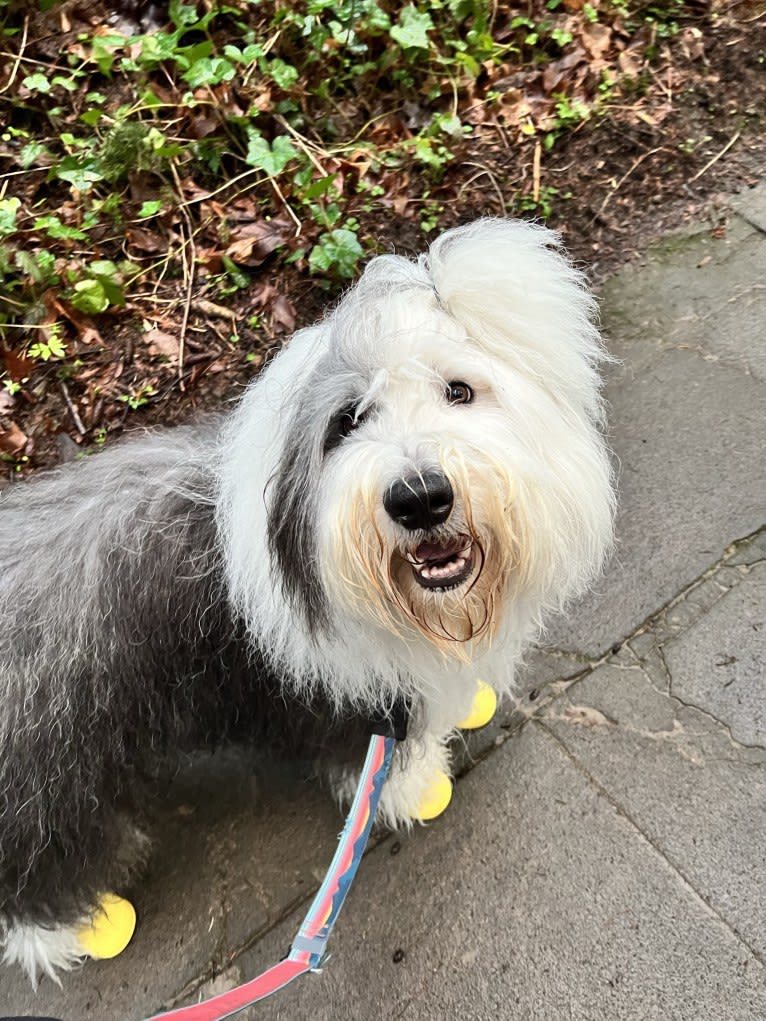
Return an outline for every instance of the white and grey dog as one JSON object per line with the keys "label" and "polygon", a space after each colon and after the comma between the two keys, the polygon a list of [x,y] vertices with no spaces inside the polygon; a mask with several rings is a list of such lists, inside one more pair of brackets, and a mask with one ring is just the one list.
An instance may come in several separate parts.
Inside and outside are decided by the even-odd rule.
{"label": "white and grey dog", "polygon": [[391,826],[411,820],[435,772],[449,773],[448,738],[470,707],[478,675],[500,693],[510,690],[523,646],[539,629],[543,615],[586,587],[601,565],[612,536],[613,486],[601,425],[599,364],[604,355],[584,280],[561,253],[556,235],[537,225],[488,219],[443,234],[417,262],[393,255],[376,258],[326,319],[294,336],[228,416],[145,436],[0,494],[0,924],[6,959],[22,963],[31,974],[68,966],[83,953],[75,935],[104,892],[121,888],[146,852],[141,810],[147,783],[173,752],[243,738],[315,754],[342,798],[363,755],[364,720],[406,699],[412,707],[411,734],[383,793],[382,815]]}

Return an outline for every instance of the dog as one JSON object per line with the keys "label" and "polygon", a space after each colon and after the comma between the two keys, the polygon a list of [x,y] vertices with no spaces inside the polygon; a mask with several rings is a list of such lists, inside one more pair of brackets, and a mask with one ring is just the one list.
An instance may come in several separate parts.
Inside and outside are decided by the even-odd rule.
{"label": "dog", "polygon": [[442,234],[418,260],[379,255],[321,323],[296,333],[228,414],[135,438],[0,494],[0,928],[5,960],[53,977],[82,958],[81,926],[97,911],[101,894],[122,888],[149,852],[143,805],[153,778],[180,752],[244,739],[271,750],[314,755],[341,802],[353,792],[370,716],[390,713],[403,699],[410,708],[410,737],[399,749],[381,800],[380,820],[391,827],[411,824],[433,777],[449,775],[449,739],[470,707],[478,676],[500,695],[512,690],[515,667],[549,611],[559,610],[597,576],[612,540],[615,488],[603,428],[600,370],[606,356],[597,327],[595,302],[554,233],[537,224],[485,218]]}

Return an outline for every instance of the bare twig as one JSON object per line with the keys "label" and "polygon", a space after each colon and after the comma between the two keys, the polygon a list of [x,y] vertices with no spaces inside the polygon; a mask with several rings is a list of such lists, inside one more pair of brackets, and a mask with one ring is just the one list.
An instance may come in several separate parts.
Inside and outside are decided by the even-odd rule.
{"label": "bare twig", "polygon": [[738,130],[725,146],[699,171],[691,178],[689,183],[693,183],[707,172],[725,153],[729,151],[739,138],[741,134],[741,130]]}
{"label": "bare twig", "polygon": [[[180,202],[179,209],[181,206],[188,207],[206,201],[220,194],[239,182],[254,175],[262,175],[263,172],[258,168],[251,168],[226,181],[222,185],[211,191]],[[262,178],[253,183],[258,184]],[[238,193],[241,194],[247,189],[244,189]]]}
{"label": "bare twig", "polygon": [[296,238],[300,235],[302,228],[302,223],[287,201],[274,177],[269,177],[269,180],[277,196],[296,226]]}
{"label": "bare twig", "polygon": [[26,46],[28,35],[29,16],[27,15],[24,19],[23,29],[19,49],[8,80],[1,90],[0,88],[0,93],[8,91],[12,86],[18,71]]}
{"label": "bare twig", "polygon": [[593,218],[595,220],[602,215],[606,207],[625,182],[643,161],[649,157],[661,151],[663,147],[662,146],[649,150],[636,159],[628,170],[607,195]]}
{"label": "bare twig", "polygon": [[488,177],[497,195],[503,215],[507,215],[507,210],[503,195],[495,177],[487,166],[483,164],[472,162],[466,162],[465,166],[475,167],[479,171],[462,184],[458,192],[458,198],[462,197],[466,189],[475,181],[484,176]]}
{"label": "bare twig", "polygon": [[[275,115],[275,119],[293,138],[301,149],[317,170],[323,177],[327,177],[327,170],[319,161],[316,157],[305,137],[295,130],[283,116],[279,115]],[[323,151],[322,154],[326,157],[330,156],[329,152]]]}
{"label": "bare twig", "polygon": [[[187,240],[181,249],[186,289],[183,314],[178,344],[178,377],[183,391],[184,347],[192,299],[196,258],[196,248],[194,240],[194,228],[188,210],[181,204],[179,208],[184,220],[188,234]],[[175,164],[171,162],[171,169],[180,198],[183,193]]]}
{"label": "bare twig", "polygon": [[82,437],[87,431],[77,410],[72,400],[67,386],[65,382],[61,380],[60,388],[70,415],[77,430]]}
{"label": "bare twig", "polygon": [[533,159],[533,200],[536,205],[539,200],[540,194],[541,164],[541,143],[538,139],[535,144]]}

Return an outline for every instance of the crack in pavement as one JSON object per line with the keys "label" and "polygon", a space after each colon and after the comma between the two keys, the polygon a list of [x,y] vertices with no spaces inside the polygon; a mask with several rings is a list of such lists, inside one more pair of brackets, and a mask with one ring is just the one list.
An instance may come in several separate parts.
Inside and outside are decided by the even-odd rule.
{"label": "crack in pavement", "polygon": [[[756,751],[766,753],[766,745],[757,744],[750,744],[740,741],[733,736],[730,725],[726,723],[709,710],[702,707],[695,703],[686,701],[672,691],[673,681],[672,674],[667,664],[662,646],[658,646],[657,652],[668,678],[669,686],[667,692],[658,692],[684,708],[697,712],[708,719],[723,730],[733,746],[743,750]],[[656,690],[650,675],[644,671],[650,684]]]}
{"label": "crack in pavement", "polygon": [[[557,654],[579,659],[593,669],[643,633],[650,631],[663,615],[687,599],[689,595],[720,571],[725,568],[742,547],[756,540],[760,535],[766,535],[766,522],[746,536],[733,540],[724,550],[720,557],[701,574],[649,615],[627,635],[615,641],[601,657],[593,658],[578,650],[555,649]],[[746,576],[751,568],[762,562],[765,558],[761,558],[750,563],[733,565],[743,569],[742,577]],[[690,621],[678,633],[680,634],[694,622]],[[721,595],[730,590],[734,585],[723,588]],[[702,615],[710,608],[702,609]],[[541,647],[542,652],[547,651]]]}
{"label": "crack in pavement", "polygon": [[676,875],[684,885],[753,957],[762,967],[766,967],[766,960],[757,948],[753,947],[729,920],[721,914],[702,892],[696,887],[678,864],[672,860],[641,826],[621,802],[593,776],[587,767],[543,721],[535,720],[537,727],[547,735],[585,777],[588,781],[609,803],[620,816],[624,818]]}

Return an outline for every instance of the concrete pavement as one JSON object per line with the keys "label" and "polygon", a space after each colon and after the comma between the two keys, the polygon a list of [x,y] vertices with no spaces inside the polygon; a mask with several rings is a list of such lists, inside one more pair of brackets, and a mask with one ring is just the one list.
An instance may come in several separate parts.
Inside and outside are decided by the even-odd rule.
{"label": "concrete pavement", "polygon": [[[368,854],[332,940],[332,959],[321,977],[310,976],[247,1015],[254,1019],[463,1019],[753,1021],[766,1017],[766,610],[766,457],[766,187],[733,198],[725,231],[705,225],[666,240],[608,282],[603,294],[604,326],[617,363],[608,375],[612,443],[621,468],[617,554],[596,591],[549,630],[548,646],[529,655],[526,695],[468,741],[453,804],[443,818],[408,837],[386,837]],[[45,981],[36,997],[16,972],[0,970],[0,1012],[50,1014],[66,1021],[136,1021],[164,1005],[197,998],[253,975],[282,956],[333,849],[339,818],[326,795],[284,776],[261,776],[255,784],[248,764],[233,755],[198,764],[178,783],[162,810],[163,841],[146,882],[132,892],[141,920],[135,941],[116,962],[90,963],[59,990]]]}

